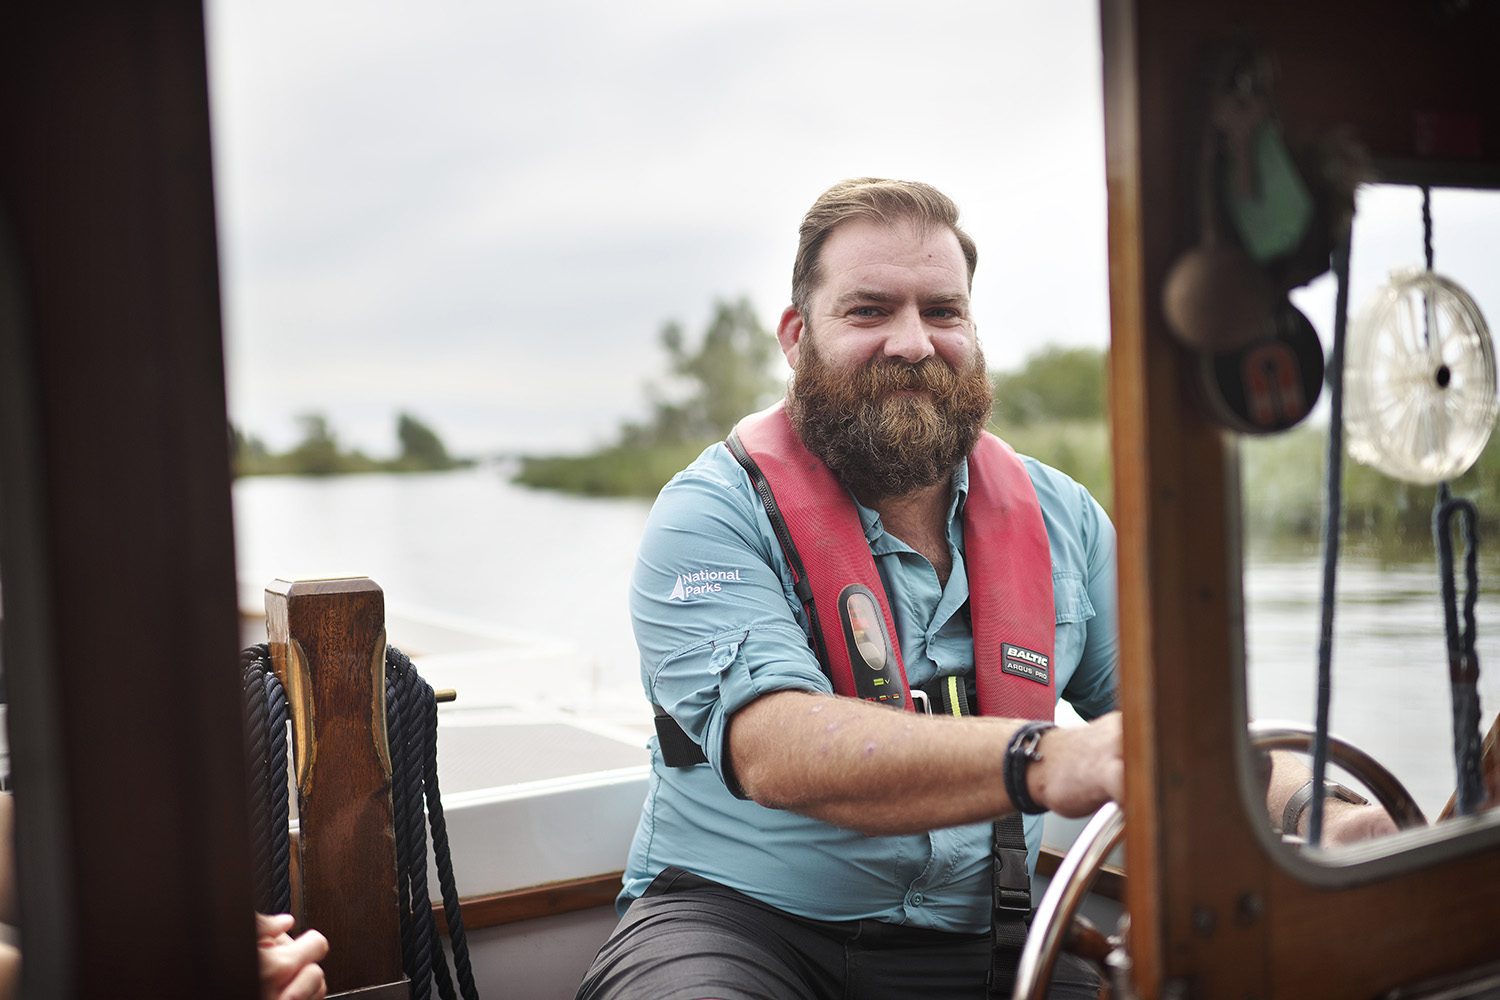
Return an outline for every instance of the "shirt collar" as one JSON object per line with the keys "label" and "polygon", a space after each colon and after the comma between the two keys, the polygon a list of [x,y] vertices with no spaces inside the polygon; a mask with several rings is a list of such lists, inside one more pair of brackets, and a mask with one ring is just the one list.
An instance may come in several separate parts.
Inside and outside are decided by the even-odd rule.
{"label": "shirt collar", "polygon": [[[969,484],[968,464],[965,457],[954,471],[952,478],[952,494],[948,511],[948,522],[950,526],[960,519],[966,502]],[[877,512],[858,501],[851,492],[851,497],[854,501],[867,542],[874,542],[884,531]]]}

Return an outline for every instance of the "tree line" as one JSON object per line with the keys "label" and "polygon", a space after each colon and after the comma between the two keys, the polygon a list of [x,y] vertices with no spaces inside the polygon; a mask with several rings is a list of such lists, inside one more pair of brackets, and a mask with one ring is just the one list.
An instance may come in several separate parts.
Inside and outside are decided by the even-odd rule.
{"label": "tree line", "polygon": [[[641,419],[623,422],[612,443],[583,456],[525,456],[515,480],[531,486],[594,495],[654,496],[665,482],[706,447],[723,439],[739,418],[771,403],[784,391],[777,340],[756,316],[747,299],[716,302],[710,321],[698,337],[689,340],[680,322],[667,322],[657,338],[665,357],[666,376],[647,385],[648,414]],[[994,373],[996,408],[992,424],[1018,448],[1067,469],[1102,499],[1109,496],[1108,451],[1103,425],[1106,398],[1104,353],[1093,349],[1048,347],[1030,357],[1020,371]]]}
{"label": "tree line", "polygon": [[[717,303],[709,324],[696,339],[687,338],[680,323],[666,323],[659,335],[667,376],[647,387],[648,413],[641,419],[623,423],[613,443],[583,456],[534,456],[523,459],[516,480],[533,486],[587,494],[654,497],[664,483],[705,448],[723,439],[739,417],[770,403],[783,391],[777,342],[744,299]],[[995,405],[990,428],[1016,449],[1072,476],[1110,511],[1113,485],[1108,426],[1107,353],[1098,349],[1046,346],[1033,353],[1014,371],[992,371]],[[1324,455],[1328,428],[1305,424],[1281,434],[1240,438],[1242,521],[1251,537],[1300,544],[1314,543],[1321,532]],[[1397,482],[1354,462],[1345,462],[1343,519],[1354,546],[1430,546],[1433,488]],[[1490,447],[1471,471],[1454,482],[1455,493],[1475,499],[1482,524],[1491,529],[1500,519],[1500,448]]]}
{"label": "tree line", "polygon": [[454,457],[434,430],[411,414],[403,412],[398,415],[395,431],[399,452],[393,459],[372,458],[359,449],[344,449],[323,413],[302,414],[296,419],[302,430],[301,441],[285,452],[272,452],[260,438],[231,426],[233,472],[237,476],[281,474],[319,476],[367,472],[440,471],[472,465],[474,460]]}

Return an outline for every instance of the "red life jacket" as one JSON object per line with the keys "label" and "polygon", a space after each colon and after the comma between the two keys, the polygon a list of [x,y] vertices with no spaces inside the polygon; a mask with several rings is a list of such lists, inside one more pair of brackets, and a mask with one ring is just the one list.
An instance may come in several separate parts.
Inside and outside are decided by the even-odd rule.
{"label": "red life jacket", "polygon": [[[727,443],[752,479],[777,533],[811,624],[814,644],[838,694],[914,708],[904,670],[889,604],[852,498],[828,467],[802,445],[780,403],[740,421]],[[1035,490],[1021,460],[1009,446],[986,431],[969,456],[969,490],[962,517],[980,714],[1014,718],[1053,719],[1056,698],[1052,666],[1055,626],[1050,547]]]}

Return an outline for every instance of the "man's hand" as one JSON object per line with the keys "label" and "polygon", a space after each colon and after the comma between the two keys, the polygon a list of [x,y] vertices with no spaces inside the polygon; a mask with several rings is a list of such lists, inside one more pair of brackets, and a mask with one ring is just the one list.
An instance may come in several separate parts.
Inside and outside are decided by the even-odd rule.
{"label": "man's hand", "polygon": [[1106,801],[1121,799],[1124,770],[1120,712],[1105,714],[1085,727],[1054,728],[1044,733],[1039,746],[1040,760],[1032,764],[1027,773],[1027,788],[1036,802],[1065,817],[1087,816]]}
{"label": "man's hand", "polygon": [[[1383,807],[1375,803],[1359,804],[1350,803],[1334,798],[1326,798],[1324,802],[1323,833],[1322,840],[1323,846],[1332,847],[1345,845],[1398,832],[1395,823]],[[1300,821],[1298,833],[1305,837],[1310,819],[1310,810],[1305,810]]]}
{"label": "man's hand", "polygon": [[[1352,803],[1331,795],[1323,799],[1324,812],[1321,846],[1330,847],[1346,845],[1398,832],[1395,823],[1380,805],[1369,803]],[[1271,769],[1267,790],[1267,808],[1273,829],[1280,829],[1285,821],[1284,815],[1290,798],[1311,781],[1311,771],[1296,757],[1287,751],[1272,751],[1270,755]],[[1308,832],[1311,809],[1310,804],[1304,805],[1296,819],[1295,829],[1286,829],[1282,833],[1306,838]]]}
{"label": "man's hand", "polygon": [[261,993],[263,1000],[322,1000],[326,995],[326,983],[323,971],[317,962],[328,954],[328,942],[320,932],[310,929],[294,939],[288,933],[295,921],[290,914],[267,915],[256,913]]}

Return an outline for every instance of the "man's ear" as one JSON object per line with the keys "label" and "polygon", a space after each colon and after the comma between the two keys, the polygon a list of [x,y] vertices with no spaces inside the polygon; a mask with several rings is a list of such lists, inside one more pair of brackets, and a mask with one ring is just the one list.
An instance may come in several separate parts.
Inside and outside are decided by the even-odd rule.
{"label": "man's ear", "polygon": [[804,321],[795,306],[788,306],[781,315],[777,329],[777,337],[788,365],[794,369],[796,368],[799,345],[804,328]]}

